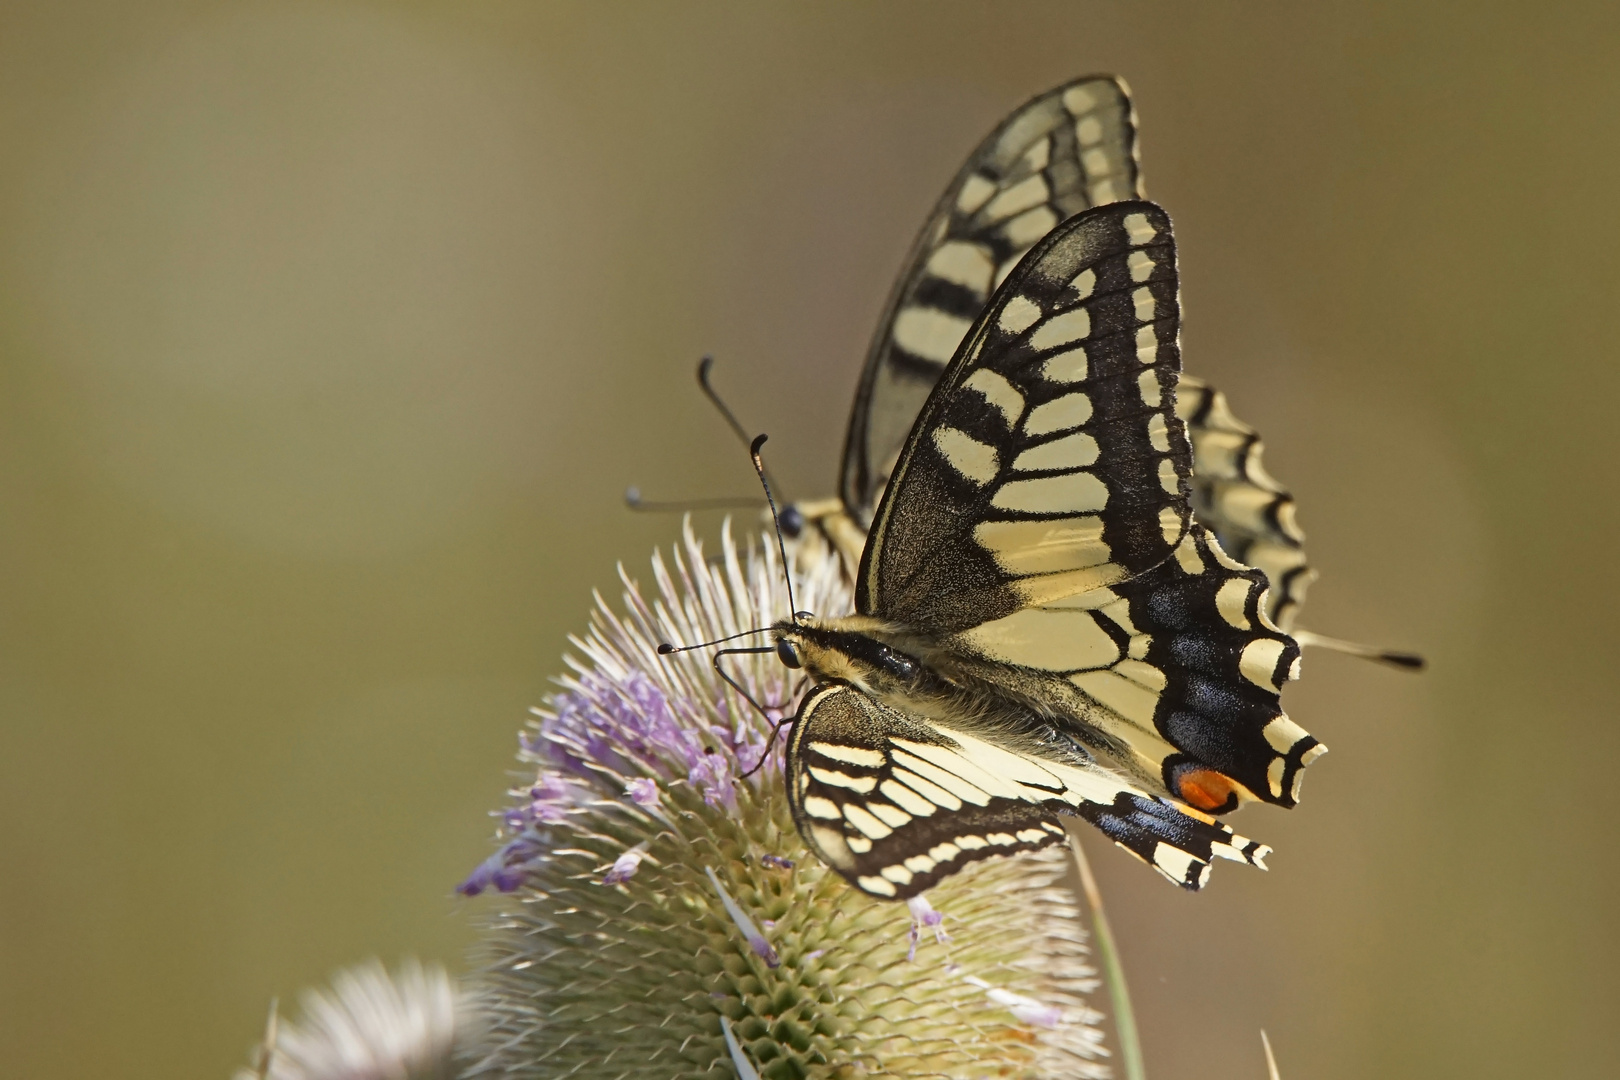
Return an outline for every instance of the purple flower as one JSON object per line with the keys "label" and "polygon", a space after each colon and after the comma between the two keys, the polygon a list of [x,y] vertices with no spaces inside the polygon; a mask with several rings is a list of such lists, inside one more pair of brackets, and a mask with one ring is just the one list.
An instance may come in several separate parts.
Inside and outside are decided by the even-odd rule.
{"label": "purple flower", "polygon": [[646,809],[653,809],[658,807],[660,803],[660,794],[657,782],[649,778],[637,778],[629,781],[626,785],[626,793],[636,805]]}
{"label": "purple flower", "polygon": [[603,879],[602,885],[615,885],[628,881],[636,872],[646,855],[648,844],[642,843],[623,852],[616,860]]}

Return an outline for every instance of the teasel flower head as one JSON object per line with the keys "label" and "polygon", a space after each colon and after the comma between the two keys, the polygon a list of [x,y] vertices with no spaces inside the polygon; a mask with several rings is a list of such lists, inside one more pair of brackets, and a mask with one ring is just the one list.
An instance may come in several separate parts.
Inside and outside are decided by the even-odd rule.
{"label": "teasel flower head", "polygon": [[[683,543],[668,559],[655,554],[650,596],[625,574],[622,607],[599,600],[587,634],[574,639],[568,674],[519,740],[526,777],[503,816],[498,850],[461,885],[463,895],[492,894],[472,986],[487,1028],[483,1053],[468,1077],[554,1078],[818,1077],[1099,1078],[1110,1075],[1089,994],[1097,987],[1065,851],[1056,849],[978,863],[907,905],[872,899],[854,889],[804,847],[792,821],[783,781],[781,739],[770,743],[771,728],[791,719],[805,687],[771,653],[726,655],[727,672],[767,711],[763,716],[714,671],[712,649],[659,657],[658,644],[703,642],[771,625],[790,610],[774,538],[755,538],[740,552],[728,525],[712,558],[687,525]],[[836,557],[794,552],[794,598],[800,608],[829,614],[852,610],[851,592]]]}
{"label": "teasel flower head", "polygon": [[466,1044],[477,1039],[479,1025],[473,1009],[441,967],[406,960],[391,974],[375,959],[337,974],[330,989],[304,991],[298,1021],[281,1023],[273,1008],[263,1045],[256,1049],[254,1066],[239,1070],[234,1080],[452,1080],[460,1075]]}

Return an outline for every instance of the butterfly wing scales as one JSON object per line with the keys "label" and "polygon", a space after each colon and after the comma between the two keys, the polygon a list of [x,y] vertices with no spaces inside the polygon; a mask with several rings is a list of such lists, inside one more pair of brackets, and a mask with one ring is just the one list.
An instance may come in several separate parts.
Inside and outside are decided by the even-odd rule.
{"label": "butterfly wing scales", "polygon": [[1089,761],[1082,750],[1050,745],[1039,755],[1024,745],[1006,745],[998,735],[950,727],[938,720],[909,717],[842,683],[829,683],[813,691],[800,708],[787,754],[789,798],[797,824],[810,847],[857,888],[874,896],[900,900],[916,895],[975,860],[1045,847],[1066,839],[1061,817],[1081,816],[1177,884],[1195,890],[1205,883],[1211,858],[1223,857],[1262,866],[1267,849],[1235,834],[1219,822],[1143,792]]}
{"label": "butterfly wing scales", "polygon": [[997,285],[1022,255],[1062,220],[1090,206],[1141,196],[1134,109],[1123,81],[1112,77],[1089,76],[1050,90],[1013,113],[975,150],[946,191],[918,237],[880,322],[862,372],[845,444],[840,493],[848,511],[865,527],[920,408]]}

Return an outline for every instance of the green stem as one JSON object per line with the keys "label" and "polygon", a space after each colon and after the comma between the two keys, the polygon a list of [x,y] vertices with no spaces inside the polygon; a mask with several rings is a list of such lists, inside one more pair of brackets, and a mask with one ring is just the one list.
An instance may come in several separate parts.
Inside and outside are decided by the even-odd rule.
{"label": "green stem", "polygon": [[1078,838],[1071,833],[1070,840],[1086,899],[1092,915],[1092,927],[1098,955],[1114,1010],[1114,1022],[1125,1080],[1145,1080],[1145,1069],[1133,1011],[1123,969],[1095,879]]}

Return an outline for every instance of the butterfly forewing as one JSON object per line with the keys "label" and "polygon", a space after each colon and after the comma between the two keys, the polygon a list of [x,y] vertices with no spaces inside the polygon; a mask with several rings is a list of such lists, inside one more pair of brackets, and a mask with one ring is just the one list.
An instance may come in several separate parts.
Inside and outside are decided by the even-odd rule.
{"label": "butterfly forewing", "polygon": [[848,510],[864,527],[922,405],[993,292],[1021,257],[1061,221],[1088,207],[1141,196],[1134,113],[1124,82],[1111,77],[1087,77],[1047,92],[1015,112],[978,147],[955,178],[921,232],[879,326],[865,364],[846,440],[840,493]]}
{"label": "butterfly forewing", "polygon": [[1207,880],[1209,861],[1218,856],[1262,865],[1267,849],[1233,833],[1222,824],[1148,795],[1094,764],[1081,752],[1064,752],[1059,741],[1007,743],[931,720],[913,719],[842,683],[820,686],[807,699],[796,722],[787,757],[790,799],[799,828],[815,852],[865,893],[893,899],[912,897],[975,860],[1039,848],[1065,840],[1064,815],[1084,818],[1179,885],[1196,890]]}
{"label": "butterfly forewing", "polygon": [[939,382],[918,418],[878,510],[857,583],[857,611],[936,633],[948,633],[1130,578],[1166,560],[1186,533],[1190,520],[1191,450],[1173,406],[1179,368],[1177,278],[1169,218],[1153,203],[1129,202],[1100,207],[1074,217],[1049,234],[1005,281]]}

